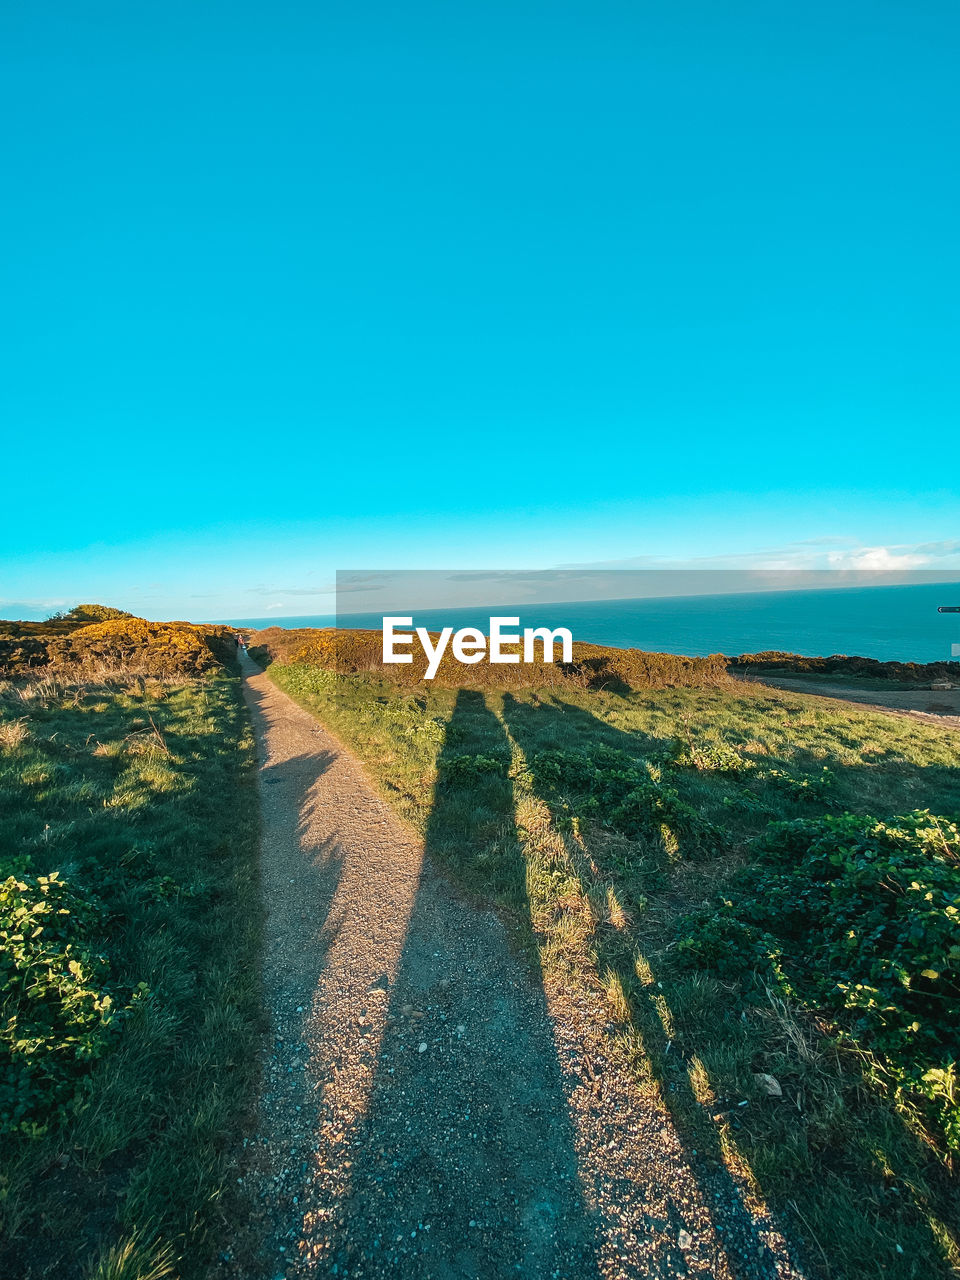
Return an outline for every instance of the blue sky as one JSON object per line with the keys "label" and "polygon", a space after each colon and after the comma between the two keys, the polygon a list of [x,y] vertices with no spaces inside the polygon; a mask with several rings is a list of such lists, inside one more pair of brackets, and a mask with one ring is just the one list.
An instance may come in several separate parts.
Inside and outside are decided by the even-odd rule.
{"label": "blue sky", "polygon": [[960,419],[957,129],[960,10],[952,3],[565,3],[409,4],[16,2],[0,9],[0,109],[4,118],[0,340],[4,479],[0,529],[0,613],[26,615],[91,597],[157,616],[215,617],[326,612],[337,567],[543,567],[587,563],[906,567],[960,565]]}

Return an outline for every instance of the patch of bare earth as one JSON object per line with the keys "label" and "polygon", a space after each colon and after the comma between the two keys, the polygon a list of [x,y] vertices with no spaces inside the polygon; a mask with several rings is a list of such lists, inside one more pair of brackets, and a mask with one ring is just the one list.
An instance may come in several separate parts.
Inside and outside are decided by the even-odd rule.
{"label": "patch of bare earth", "polygon": [[376,792],[350,753],[247,662],[246,691],[259,740],[264,827],[262,872],[267,911],[265,981],[271,1022],[257,1122],[241,1172],[255,1208],[218,1266],[218,1274],[275,1280],[312,1276],[491,1277],[799,1277],[774,1221],[727,1175],[700,1168],[695,1154],[683,1149],[661,1097],[616,1060],[601,992],[554,977],[537,983],[511,949],[499,918],[464,902],[424,857],[422,845]]}

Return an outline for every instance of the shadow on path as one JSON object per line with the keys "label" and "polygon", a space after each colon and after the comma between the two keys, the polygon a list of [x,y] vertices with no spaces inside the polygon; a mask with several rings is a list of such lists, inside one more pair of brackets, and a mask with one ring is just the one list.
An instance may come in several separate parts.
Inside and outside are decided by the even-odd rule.
{"label": "shadow on path", "polygon": [[[586,1277],[597,1274],[594,1223],[582,1200],[573,1133],[543,992],[512,954],[499,918],[456,899],[445,881],[426,863],[389,993],[389,1005],[368,1104],[354,1131],[352,1180],[330,1258],[353,1275]],[[486,875],[510,901],[525,903],[525,865],[516,836],[508,738],[480,694],[460,691],[447,731],[425,844],[427,854]],[[478,755],[486,764],[470,770]]]}
{"label": "shadow on path", "polygon": [[[777,1268],[753,1229],[721,1238],[713,1224],[739,1211],[690,1169],[681,1125],[674,1130],[662,1102],[611,1061],[601,993],[547,972],[542,981],[514,951],[498,914],[467,902],[434,867],[434,860],[515,916],[523,933],[532,926],[524,829],[512,780],[515,746],[482,693],[460,690],[447,725],[424,842],[412,835],[354,761],[316,721],[260,676],[250,676],[248,692],[266,758],[262,772],[264,814],[263,879],[268,911],[265,981],[273,1027],[255,1145],[260,1157],[254,1185],[259,1217],[251,1225],[266,1280],[338,1275],[456,1280],[517,1275],[572,1280],[709,1275],[725,1279],[798,1274],[787,1264]],[[521,741],[528,735],[509,702],[510,728]]]}

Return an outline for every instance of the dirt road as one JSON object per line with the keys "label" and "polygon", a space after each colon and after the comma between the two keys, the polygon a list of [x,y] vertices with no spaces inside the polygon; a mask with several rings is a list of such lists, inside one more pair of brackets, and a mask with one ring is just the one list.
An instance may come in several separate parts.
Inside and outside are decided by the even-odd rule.
{"label": "dirt road", "polygon": [[751,674],[736,677],[748,683],[762,684],[789,692],[797,692],[856,704],[866,710],[886,712],[905,716],[944,728],[960,728],[960,690],[912,689],[895,688],[888,690],[864,687],[855,683],[845,684],[801,676],[794,678]]}
{"label": "dirt road", "polygon": [[661,1097],[611,1061],[601,994],[543,982],[513,953],[499,918],[462,900],[424,858],[422,844],[378,795],[353,757],[245,658],[245,690],[258,737],[264,826],[262,872],[266,909],[265,984],[271,1028],[264,1050],[264,1085],[243,1175],[256,1208],[222,1263],[221,1273],[253,1280],[314,1276],[487,1277],[792,1277],[801,1275],[769,1216],[746,1209],[741,1189],[727,1173],[705,1172],[681,1145]]}

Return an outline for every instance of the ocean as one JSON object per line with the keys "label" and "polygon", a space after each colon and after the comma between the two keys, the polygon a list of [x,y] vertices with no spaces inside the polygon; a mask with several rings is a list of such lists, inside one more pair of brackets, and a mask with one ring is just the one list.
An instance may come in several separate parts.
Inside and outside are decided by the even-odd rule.
{"label": "ocean", "polygon": [[[888,660],[924,662],[951,660],[951,645],[960,644],[960,614],[938,614],[938,605],[960,606],[960,581],[954,584],[923,584],[759,592],[720,595],[558,603],[523,606],[515,604],[439,610],[410,611],[415,625],[429,628],[475,626],[486,632],[490,615],[519,616],[522,626],[569,627],[575,640],[599,644],[697,656],[720,652],[729,656],[775,649],[810,656],[845,654]],[[273,626],[292,628],[334,626],[381,629],[381,615],[360,613],[331,616],[301,616],[221,619],[231,625],[252,629]]]}

